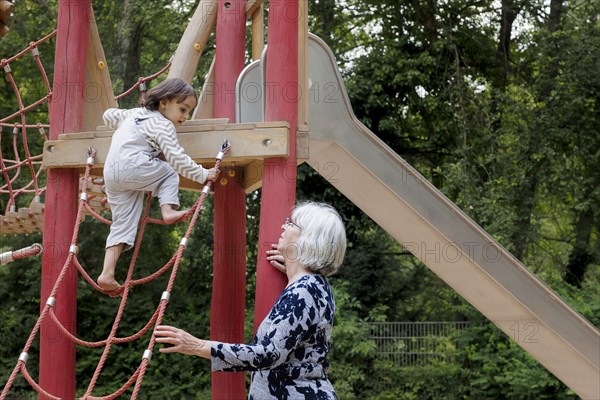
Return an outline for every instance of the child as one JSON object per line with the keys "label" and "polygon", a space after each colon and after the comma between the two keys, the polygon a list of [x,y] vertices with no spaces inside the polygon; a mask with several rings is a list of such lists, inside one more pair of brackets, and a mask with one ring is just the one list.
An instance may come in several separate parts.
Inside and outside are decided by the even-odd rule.
{"label": "child", "polygon": [[179,178],[178,173],[190,179],[201,183],[215,179],[219,172],[213,168],[207,170],[192,160],[184,151],[177,139],[176,128],[187,120],[189,113],[196,107],[197,97],[193,87],[181,79],[167,79],[149,91],[142,107],[129,110],[107,109],[103,116],[104,122],[111,127],[118,127],[113,135],[104,170],[107,199],[111,209],[113,222],[106,243],[106,250],[102,273],[97,280],[99,286],[106,291],[118,290],[121,286],[115,279],[115,270],[117,262],[122,252],[130,249],[134,244],[139,220],[144,207],[144,193],[150,190],[159,200],[163,220],[167,223],[174,223],[181,219],[187,211],[179,210],[178,194]]}

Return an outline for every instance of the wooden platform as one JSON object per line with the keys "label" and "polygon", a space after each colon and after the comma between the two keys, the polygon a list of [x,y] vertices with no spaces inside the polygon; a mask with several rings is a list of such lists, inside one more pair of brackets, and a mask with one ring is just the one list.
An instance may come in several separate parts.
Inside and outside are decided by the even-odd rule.
{"label": "wooden platform", "polygon": [[[244,167],[244,187],[248,193],[261,186],[264,159],[270,157],[288,157],[289,124],[285,122],[272,122],[233,124],[226,119],[189,120],[178,128],[178,139],[188,155],[197,162],[208,168],[214,165],[216,155],[224,139],[228,139],[232,144],[232,148],[223,162],[223,166]],[[103,191],[102,172],[114,130],[99,126],[95,131],[59,135],[59,140],[49,140],[44,144],[43,168],[78,168],[83,172],[87,158],[87,151],[90,146],[96,150],[95,166],[92,170],[93,179],[88,186],[88,204],[97,212],[110,211]],[[35,202],[28,206],[0,217],[0,234],[23,234],[43,231],[44,212],[44,204]],[[300,125],[296,134],[297,158],[299,162],[308,158],[308,128]],[[182,177],[180,181],[180,188],[199,192],[204,186]]]}
{"label": "wooden platform", "polygon": [[[208,168],[214,165],[216,155],[225,138],[232,143],[232,148],[223,162],[222,166],[231,166],[244,167],[245,171],[244,187],[249,191],[254,190],[262,179],[263,159],[271,157],[288,157],[289,124],[285,122],[266,122],[237,124],[229,123],[227,119],[188,120],[178,128],[178,139],[187,154],[196,162]],[[50,140],[45,143],[43,157],[43,168],[84,168],[87,157],[87,149],[92,146],[97,152],[93,174],[100,176],[110,146],[113,130],[102,126],[93,131],[60,135],[58,140]],[[298,158],[303,159],[308,158],[308,131],[299,130],[297,137]],[[201,190],[202,186],[186,179],[181,179],[181,189]]]}

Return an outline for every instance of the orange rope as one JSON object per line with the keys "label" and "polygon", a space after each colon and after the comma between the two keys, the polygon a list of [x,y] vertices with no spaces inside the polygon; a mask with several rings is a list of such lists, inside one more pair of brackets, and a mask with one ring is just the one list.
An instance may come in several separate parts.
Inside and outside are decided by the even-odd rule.
{"label": "orange rope", "polygon": [[6,252],[0,254],[0,264],[5,263],[11,262],[17,260],[33,256],[40,254],[42,251],[42,246],[36,243],[28,247],[19,250]]}
{"label": "orange rope", "polygon": [[[67,330],[61,322],[57,318],[52,309],[51,309],[49,314],[53,321],[61,332],[70,340],[74,343],[84,347],[91,347],[89,348],[104,346],[108,343],[108,339],[100,341],[94,342],[86,341],[78,338]],[[138,339],[146,333],[154,323],[157,319],[158,315],[158,308],[151,318],[142,329],[135,334],[127,337],[122,338],[114,337],[111,343],[119,344],[123,343],[127,343]]]}
{"label": "orange rope", "polygon": [[[47,41],[55,35],[56,31],[35,42],[31,42],[29,46],[11,58],[1,60],[0,65],[4,70],[17,99],[19,110],[7,117],[0,119],[0,126],[13,126],[13,148],[15,160],[7,160],[0,151],[0,165],[6,184],[0,187],[0,192],[9,193],[9,200],[7,204],[8,211],[16,209],[15,202],[15,197],[22,193],[34,193],[37,198],[46,190],[38,186],[38,180],[41,170],[40,156],[32,156],[30,152],[27,137],[27,129],[35,128],[39,130],[43,128],[38,124],[34,125],[27,124],[26,113],[36,107],[49,101],[52,93],[48,77],[43,65],[39,56],[38,46]],[[26,107],[10,67],[10,63],[25,55],[31,52],[42,77],[46,91],[46,95]],[[13,184],[19,175],[23,166],[27,168],[31,176],[31,181],[24,188],[14,191]],[[17,134],[20,130],[25,159],[20,159],[17,143]],[[12,119],[20,116],[20,123],[7,123]],[[14,169],[16,170],[12,178],[7,174]],[[41,139],[46,140],[45,132]],[[33,190],[27,189],[33,185]],[[0,130],[0,141],[2,135]]]}
{"label": "orange rope", "polygon": [[21,57],[28,52],[37,47],[41,44],[47,41],[53,37],[57,34],[57,30],[54,30],[54,31],[50,33],[46,36],[42,38],[35,42],[31,42],[29,46],[20,52],[13,56],[7,59],[2,59],[0,62],[0,67],[4,67],[4,65],[16,60],[17,59]]}
{"label": "orange rope", "polygon": [[[132,399],[136,399],[139,393],[146,369],[151,357],[152,350],[155,344],[155,338],[153,334],[139,366],[135,372],[123,386],[114,393],[101,397],[92,396],[93,389],[108,357],[112,344],[128,342],[138,339],[149,331],[152,326],[156,326],[161,324],[174,283],[183,253],[197,221],[204,201],[208,195],[213,182],[208,180],[199,197],[188,213],[193,213],[185,234],[175,254],[163,268],[148,277],[136,280],[132,279],[133,274],[146,226],[152,220],[148,217],[152,198],[151,194],[148,195],[141,224],[126,279],[120,291],[122,295],[120,305],[108,338],[102,341],[94,342],[84,341],[71,334],[55,316],[53,308],[56,300],[55,296],[69,268],[77,268],[84,278],[95,288],[103,293],[114,294],[114,291],[108,293],[99,287],[82,267],[77,258],[77,246],[80,225],[87,201],[87,189],[96,150],[90,149],[83,181],[77,216],[68,257],[56,281],[48,299],[28,339],[21,355],[0,396],[0,400],[5,400],[17,375],[20,371],[29,383],[39,394],[52,399],[58,398],[46,392],[31,378],[25,366],[28,356],[28,352],[38,332],[42,322],[48,314],[62,333],[70,340],[79,345],[89,347],[105,347],[94,374],[82,399],[113,399],[119,396],[135,383]],[[168,284],[156,311],[148,322],[140,331],[133,335],[125,338],[116,338],[116,332],[119,326],[127,301],[131,287],[151,280],[161,275],[172,267]],[[225,141],[216,159],[215,168],[219,168],[224,155],[229,151],[229,143]]]}
{"label": "orange rope", "polygon": [[137,88],[141,86],[141,97],[144,98],[146,90],[145,83],[155,78],[163,73],[171,67],[171,63],[169,63],[156,73],[146,77],[140,77],[136,83],[129,89],[121,94],[116,96],[115,99],[118,102],[122,98],[130,94]]}
{"label": "orange rope", "polygon": [[[205,186],[198,201],[198,205],[195,210],[187,230],[177,252],[176,258],[167,288],[166,293],[170,294],[176,277],[181,257],[186,246],[187,241],[199,216],[202,204],[208,193],[213,182],[208,180]],[[134,400],[137,398],[146,369],[151,358],[144,356],[142,360],[140,375],[136,383],[131,399]],[[229,151],[230,147],[229,143],[225,141],[219,154],[216,159],[215,168],[219,169],[224,154]],[[161,302],[159,309],[160,309],[156,325],[161,325],[168,300],[164,298]],[[153,333],[147,350],[151,355],[155,342],[155,337]]]}
{"label": "orange rope", "polygon": [[44,399],[55,400],[64,400],[51,394],[41,388],[37,383],[30,375],[26,368],[25,364],[22,364],[21,368],[21,372],[25,378],[27,382],[31,385],[38,394],[42,395]]}
{"label": "orange rope", "polygon": [[[170,293],[174,282],[186,243],[196,223],[204,200],[208,196],[212,182],[208,182],[193,207],[186,213],[186,217],[192,216],[185,235],[175,255],[160,269],[147,277],[135,280],[131,279],[145,228],[148,223],[164,224],[164,221],[148,217],[151,198],[151,193],[148,197],[145,216],[142,220],[133,256],[124,285],[118,293],[106,291],[99,287],[81,265],[77,257],[79,228],[85,211],[104,224],[111,224],[109,220],[101,216],[90,207],[87,197],[87,190],[95,151],[91,151],[85,171],[74,231],[68,256],[49,296],[47,303],[42,309],[16,364],[0,395],[0,400],[6,400],[11,387],[20,371],[36,392],[48,399],[59,399],[43,390],[28,373],[26,366],[29,351],[40,329],[42,321],[49,315],[61,332],[71,341],[81,346],[96,347],[104,346],[104,351],[94,375],[83,398],[109,400],[118,397],[135,383],[133,398],[137,397],[150,358],[144,356],[137,370],[121,388],[114,393],[101,397],[95,397],[91,395],[96,382],[110,351],[112,344],[128,342],[138,339],[149,331],[152,326],[160,324],[165,312],[167,300],[162,298],[152,317],[140,331],[130,337],[120,338],[115,335],[125,307],[130,289],[134,286],[146,283],[164,274],[168,269],[172,268],[171,274],[166,293]],[[29,147],[27,131],[33,129],[38,131],[37,140],[44,142],[48,139],[45,129],[50,125],[41,123],[31,124],[27,122],[26,114],[37,107],[50,102],[53,93],[48,76],[39,56],[38,47],[57,35],[55,31],[35,42],[31,42],[28,47],[9,58],[0,60],[0,64],[15,94],[18,106],[18,111],[0,119],[0,144],[7,135],[2,133],[2,127],[12,128],[12,137],[7,138],[11,141],[14,157],[8,158],[3,153],[0,145],[0,176],[4,177],[4,183],[0,185],[0,194],[8,193],[7,211],[15,211],[17,198],[21,194],[35,194],[31,204],[40,202],[40,197],[47,189],[39,185],[39,178],[42,172],[41,165],[42,155],[32,155]],[[122,295],[121,302],[110,333],[107,339],[96,342],[84,341],[72,334],[59,322],[54,313],[53,307],[56,300],[56,294],[69,268],[76,268],[90,285],[102,293],[110,295]],[[26,105],[11,70],[11,63],[31,52],[43,79],[46,95]],[[145,95],[145,84],[163,73],[171,67],[170,62],[158,72],[149,76],[140,78],[134,86],[116,97],[117,101],[139,88],[143,99]],[[41,251],[41,246],[18,254],[11,253],[10,257],[16,259],[37,254]],[[21,188],[14,188],[15,182],[23,180],[22,171],[28,171],[31,177]],[[222,159],[229,149],[228,144],[224,143],[216,162],[216,168],[220,165]],[[151,352],[155,342],[153,334],[147,350]]]}
{"label": "orange rope", "polygon": [[[55,30],[39,40],[30,43],[27,47],[11,57],[0,60],[0,66],[4,71],[6,77],[12,88],[19,108],[10,115],[0,118],[0,143],[7,134],[2,132],[2,127],[12,128],[12,151],[9,156],[2,153],[2,146],[0,146],[0,177],[3,177],[4,182],[0,184],[0,194],[8,194],[8,199],[5,211],[16,211],[17,199],[21,194],[33,194],[37,200],[45,193],[46,188],[39,185],[39,179],[42,172],[41,165],[42,155],[32,155],[30,151],[31,137],[28,142],[27,130],[36,129],[40,134],[37,140],[41,140],[43,144],[48,138],[44,129],[50,126],[42,123],[32,124],[27,122],[27,113],[40,106],[50,103],[53,93],[49,78],[39,55],[38,47],[56,36],[57,31]],[[45,94],[31,103],[26,105],[11,69],[12,63],[27,55],[31,53],[40,72]],[[155,73],[138,79],[138,82],[125,92],[115,97],[117,101],[130,94],[136,89],[140,88],[142,99],[146,94],[145,84],[163,73],[170,68],[171,64],[169,63]],[[22,181],[23,171],[27,171],[30,177],[22,188],[13,187],[18,180]],[[98,215],[93,215],[104,223],[109,223],[106,219],[102,220]]]}

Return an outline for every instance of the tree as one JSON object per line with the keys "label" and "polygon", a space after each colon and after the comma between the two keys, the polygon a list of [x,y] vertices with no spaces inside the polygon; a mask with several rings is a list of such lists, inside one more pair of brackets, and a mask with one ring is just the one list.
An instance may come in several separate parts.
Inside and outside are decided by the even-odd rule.
{"label": "tree", "polygon": [[[357,117],[432,182],[594,324],[600,323],[599,214],[598,128],[599,59],[598,4],[591,2],[572,3],[552,0],[547,10],[543,2],[503,1],[432,2],[368,0],[311,0],[310,29],[326,40],[338,58]],[[508,394],[515,398],[573,398],[573,394],[522,351],[308,166],[299,167],[297,198],[325,201],[337,207],[346,225],[349,242],[346,261],[339,274],[331,279],[339,302],[331,358],[331,375],[342,399],[434,398],[443,396],[492,398]],[[197,1],[151,2],[94,2],[94,9],[116,93],[166,64]],[[436,365],[434,369],[403,368],[378,361],[365,322],[392,321],[470,320],[476,328],[447,344],[454,362]],[[212,248],[212,216],[209,202],[184,256],[178,280],[165,319],[203,337],[208,334]],[[32,259],[0,267],[0,293],[6,293],[0,315],[0,325],[7,341],[0,350],[0,379],[7,377],[24,339],[33,325],[39,306],[39,261]],[[161,398],[208,398],[210,366],[202,360],[155,353],[141,392]],[[19,5],[11,33],[3,39],[1,59],[11,55],[53,29],[57,9],[52,2],[33,0]],[[78,332],[88,340],[104,337],[112,322],[116,300],[97,296],[89,287],[80,287]],[[179,243],[183,227],[150,227],[136,273],[143,276],[155,271]],[[122,346],[112,353],[96,393],[115,391],[137,364],[146,337],[139,343]],[[122,327],[123,334],[131,333],[145,323],[164,285],[163,279],[133,291]],[[88,219],[82,226],[82,263],[94,273],[99,272],[107,228]],[[257,191],[248,195],[248,315],[252,314],[260,196]],[[23,62],[12,68],[28,96],[40,89],[35,63]],[[98,350],[78,350],[78,381],[88,380],[97,364]],[[7,115],[18,106],[4,74],[0,82],[0,115]],[[21,248],[40,237],[2,237],[2,246]],[[401,394],[374,381],[375,375],[403,385]],[[18,395],[32,391],[22,379],[15,389]],[[53,43],[39,50],[51,59]],[[196,195],[187,192],[183,204],[191,204]],[[124,256],[117,273],[123,274],[128,260]],[[11,141],[1,141],[3,152],[11,150]],[[203,57],[200,77],[211,57]],[[135,105],[135,97],[121,105]],[[35,375],[36,361],[28,363]],[[51,76],[52,62],[45,61]],[[47,118],[45,109],[36,118]]]}

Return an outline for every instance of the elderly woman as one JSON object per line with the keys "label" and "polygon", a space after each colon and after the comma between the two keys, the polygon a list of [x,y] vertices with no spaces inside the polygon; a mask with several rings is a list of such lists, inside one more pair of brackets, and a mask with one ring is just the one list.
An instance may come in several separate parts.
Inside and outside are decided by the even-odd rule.
{"label": "elderly woman", "polygon": [[290,399],[337,399],[335,392],[327,376],[328,362],[326,358],[329,351],[335,308],[332,290],[326,277],[335,274],[342,263],[346,247],[345,229],[340,217],[333,207],[326,204],[308,202],[296,206],[291,215],[282,226],[283,231],[277,245],[267,252],[267,257],[272,266],[287,274],[288,284],[256,332],[253,344],[231,344],[199,339],[182,330],[169,326],[159,326],[155,328],[156,342],[174,345],[159,350],[163,352],[177,352],[211,359],[213,371],[253,371],[249,396],[249,400]]}

